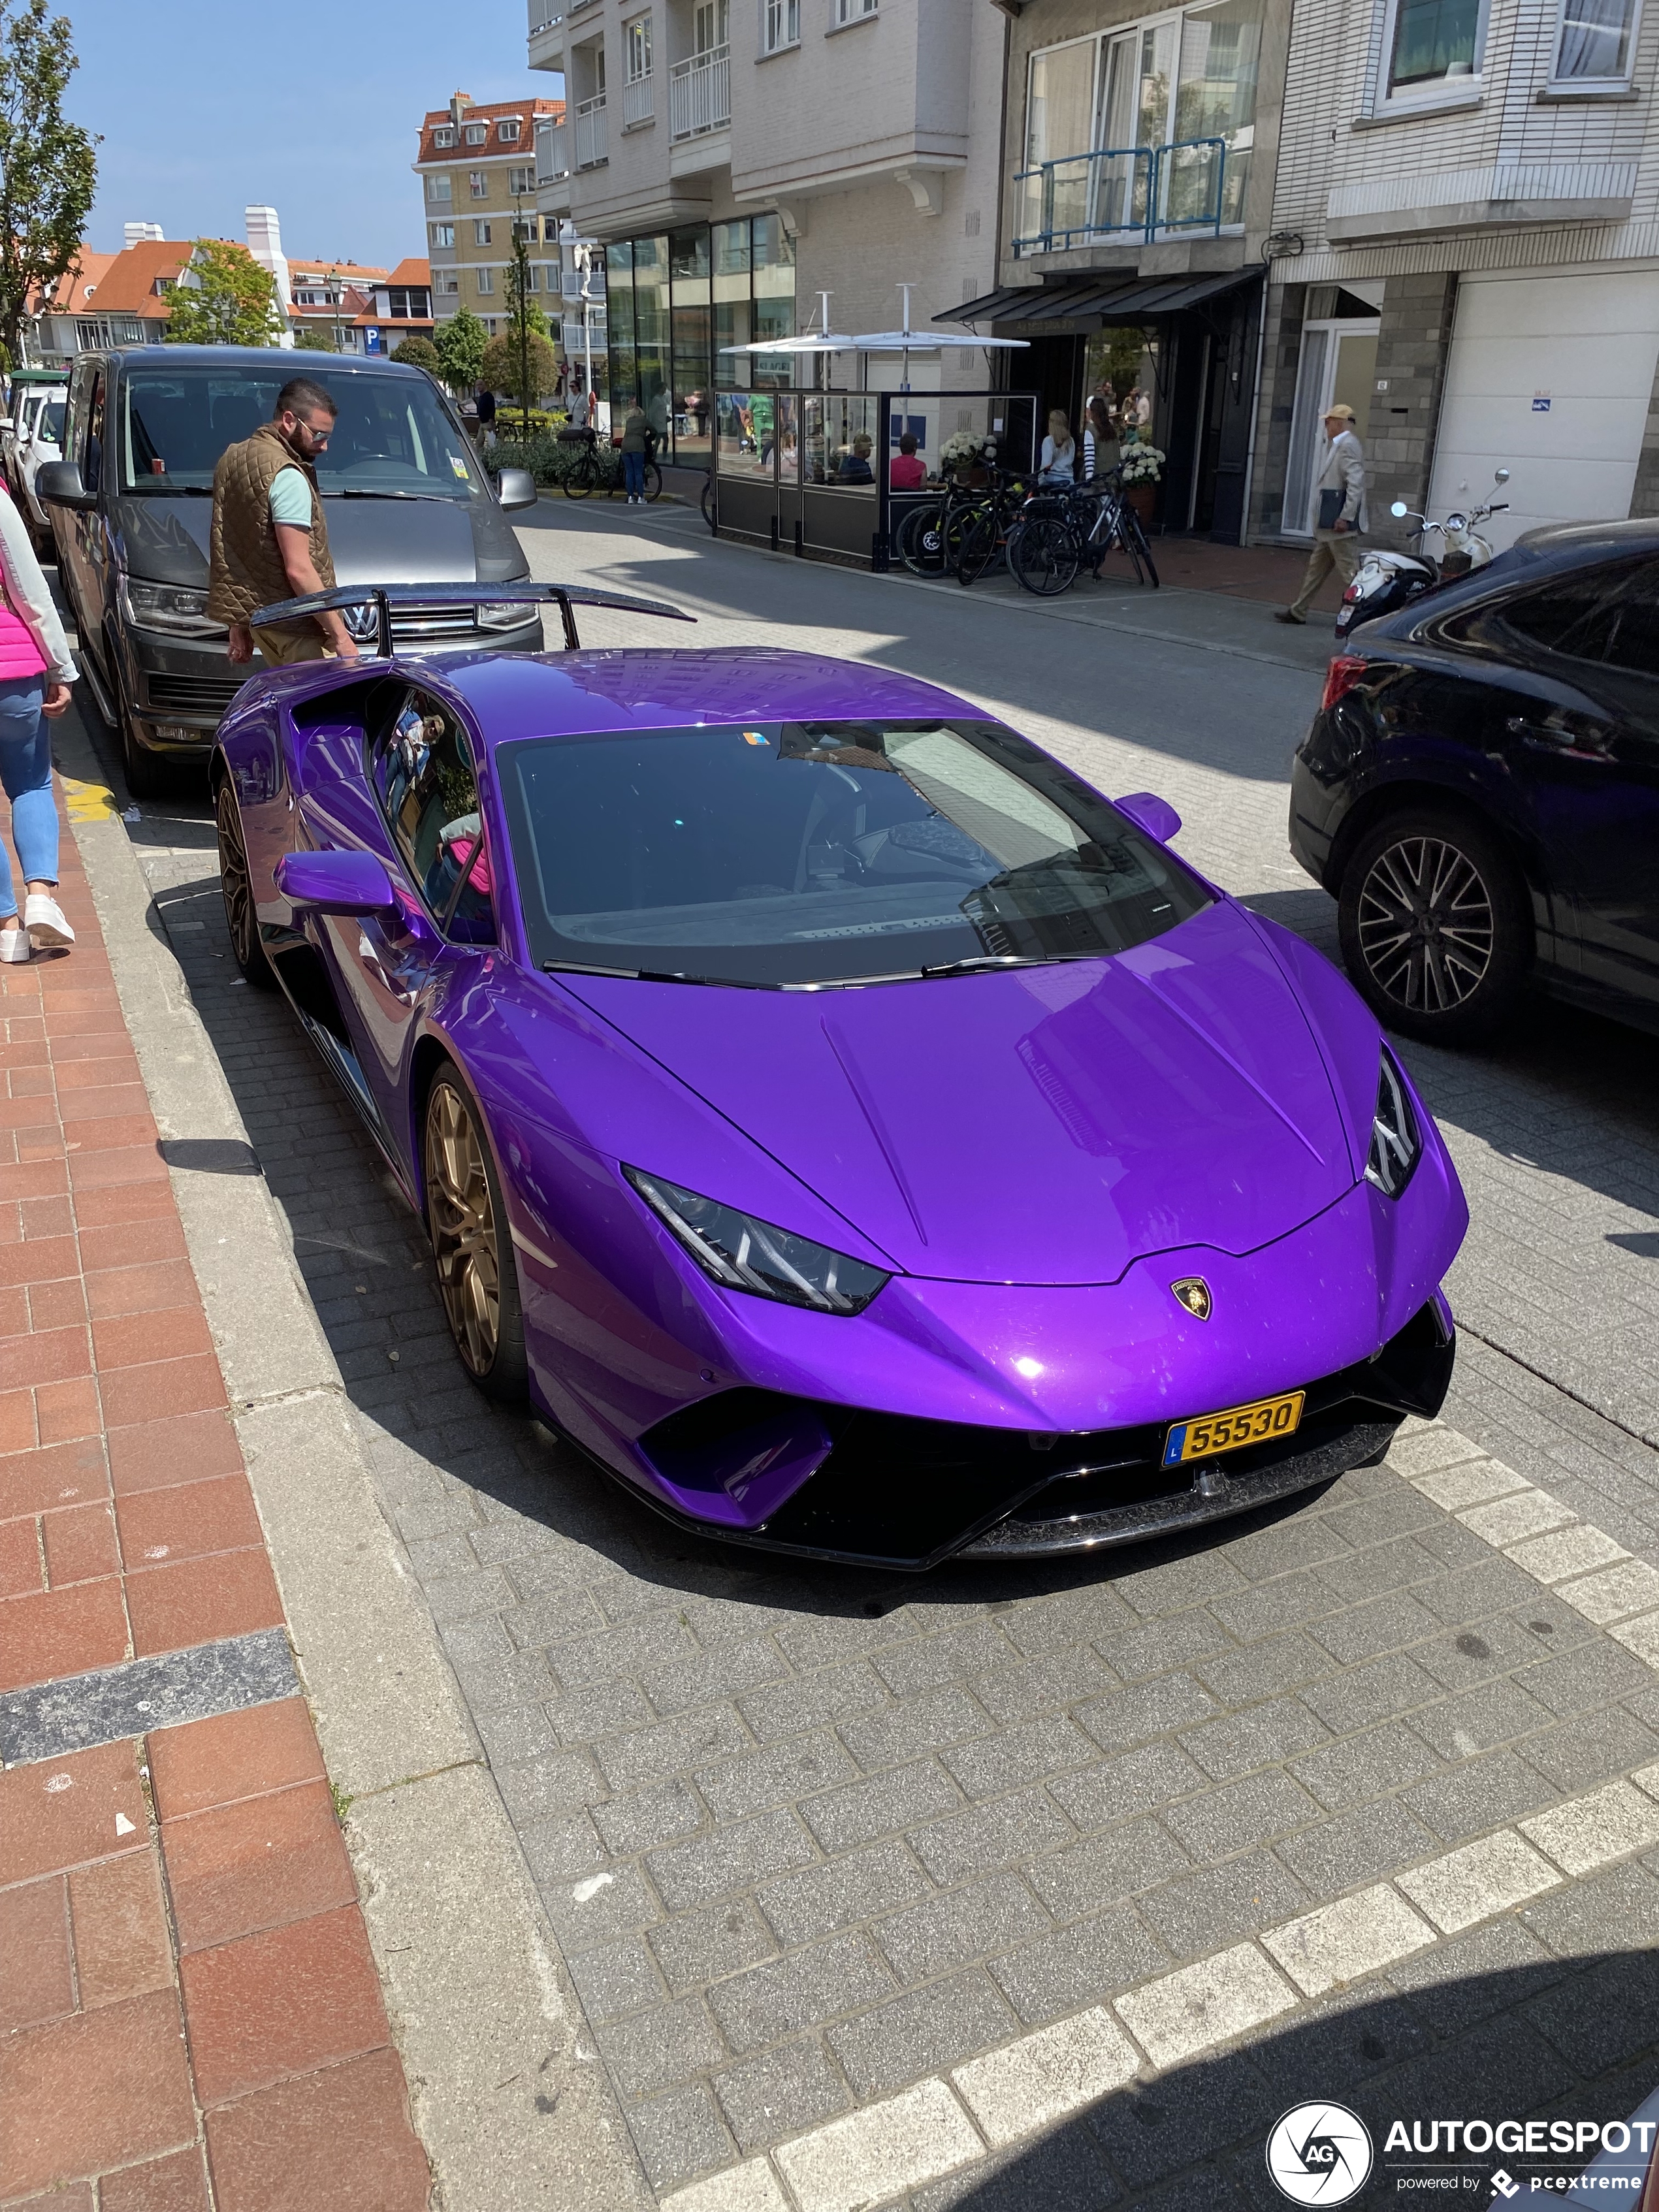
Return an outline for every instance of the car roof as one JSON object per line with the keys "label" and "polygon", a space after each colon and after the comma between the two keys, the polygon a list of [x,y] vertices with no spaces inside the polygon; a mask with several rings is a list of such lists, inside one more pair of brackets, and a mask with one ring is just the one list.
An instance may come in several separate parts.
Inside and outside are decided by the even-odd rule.
{"label": "car roof", "polygon": [[1539,560],[1561,556],[1574,562],[1639,554],[1647,550],[1659,551],[1659,518],[1642,518],[1622,520],[1596,520],[1544,525],[1522,534],[1516,541],[1516,546]]}
{"label": "car roof", "polygon": [[258,368],[267,372],[282,367],[289,378],[370,374],[429,380],[414,365],[396,362],[386,357],[323,356],[296,349],[180,344],[149,344],[111,349],[106,357],[113,368],[195,367]]}
{"label": "car roof", "polygon": [[1538,586],[1552,576],[1615,560],[1659,555],[1659,517],[1631,520],[1562,523],[1542,526],[1523,534],[1488,564],[1444,581],[1430,593],[1368,623],[1357,624],[1350,635],[1356,648],[1370,643],[1377,647],[1419,637],[1425,628],[1491,595],[1500,596],[1514,586]]}
{"label": "car roof", "polygon": [[534,655],[482,653],[446,658],[436,671],[404,663],[404,675],[437,674],[465,701],[491,745],[530,737],[753,721],[860,719],[881,714],[903,720],[949,716],[988,720],[983,709],[933,684],[868,662],[773,648],[733,647],[701,649],[583,649]]}

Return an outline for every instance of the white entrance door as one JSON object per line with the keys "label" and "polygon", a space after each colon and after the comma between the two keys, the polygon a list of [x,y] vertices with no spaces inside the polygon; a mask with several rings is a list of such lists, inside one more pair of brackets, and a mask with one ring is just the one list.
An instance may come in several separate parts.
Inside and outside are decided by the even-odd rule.
{"label": "white entrance door", "polygon": [[1621,519],[1627,516],[1659,353],[1659,271],[1553,276],[1530,271],[1524,278],[1467,276],[1461,279],[1431,485],[1430,514],[1437,520],[1450,507],[1474,505],[1492,492],[1494,470],[1508,466],[1510,513],[1492,518],[1489,536],[1500,550],[1528,528],[1555,520]]}
{"label": "white entrance door", "polygon": [[1292,411],[1282,527],[1286,535],[1311,537],[1316,522],[1319,457],[1324,443],[1323,416],[1330,407],[1342,402],[1353,409],[1358,432],[1364,437],[1374,384],[1380,322],[1352,318],[1304,324],[1296,395]]}

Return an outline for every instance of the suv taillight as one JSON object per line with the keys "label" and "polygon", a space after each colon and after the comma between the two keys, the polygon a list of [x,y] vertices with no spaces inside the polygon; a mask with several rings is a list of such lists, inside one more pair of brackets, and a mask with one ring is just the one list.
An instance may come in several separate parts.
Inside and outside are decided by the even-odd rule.
{"label": "suv taillight", "polygon": [[1321,705],[1322,711],[1328,710],[1363,678],[1368,667],[1367,659],[1359,656],[1339,655],[1333,658],[1328,665]]}

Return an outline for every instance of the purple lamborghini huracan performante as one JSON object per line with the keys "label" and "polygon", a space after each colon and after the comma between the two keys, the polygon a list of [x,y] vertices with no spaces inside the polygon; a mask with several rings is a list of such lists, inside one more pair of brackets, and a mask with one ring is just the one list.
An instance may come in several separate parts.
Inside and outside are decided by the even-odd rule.
{"label": "purple lamborghini huracan performante", "polygon": [[[429,1233],[441,1297],[462,1362],[491,1397],[521,1401],[649,1505],[691,1531],[790,1553],[921,1570],[945,1559],[1024,1559],[1148,1537],[1248,1510],[1381,1458],[1401,1419],[1439,1410],[1455,1352],[1443,1282],[1468,1220],[1443,1140],[1368,1009],[1323,957],[1210,885],[1170,848],[1179,818],[1149,794],[1112,800],[971,702],[879,666],[775,650],[580,650],[573,603],[675,616],[660,604],[524,582],[376,592],[381,657],[287,666],[250,681],[221,726],[212,775],[234,956],[250,984],[280,987],[367,1123]],[[520,602],[534,595],[560,610],[564,652],[401,655],[426,599]]]}

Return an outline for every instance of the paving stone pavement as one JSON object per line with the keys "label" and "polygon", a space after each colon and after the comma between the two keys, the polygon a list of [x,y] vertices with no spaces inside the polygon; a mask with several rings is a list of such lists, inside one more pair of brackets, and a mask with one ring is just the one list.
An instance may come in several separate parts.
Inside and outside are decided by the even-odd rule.
{"label": "paving stone pavement", "polygon": [[[931,2099],[950,2073],[1237,1946],[1659,1761],[1659,1686],[1650,1666],[1390,1466],[1354,1474],[1308,1503],[1203,1539],[1076,1567],[896,1577],[771,1562],[688,1540],[617,1493],[533,1425],[486,1407],[453,1360],[419,1229],[284,1009],[236,982],[226,953],[210,827],[198,805],[147,806],[134,839],[363,1425],[384,1502],[446,1639],[653,2185],[665,2194],[725,2174],[714,2207],[747,2212],[759,2154],[810,2140],[787,2172],[799,2203],[836,2203],[839,2124],[911,2097],[924,2134],[957,2126]],[[1646,1850],[1525,1902],[1355,1988],[1340,1988],[1156,2078],[1144,2063],[1121,2092],[1032,2148],[969,2133],[957,2176],[894,2185],[883,2203],[995,2207],[1259,2203],[1264,2129],[1293,2096],[1387,2080],[1427,2112],[1472,2097],[1530,2112],[1579,2093],[1612,2117],[1647,2094],[1658,2026],[1651,1970],[1627,1955],[1650,1940],[1659,1856]],[[1659,1559],[1659,1480],[1639,1299],[1616,1353],[1603,1350],[1633,1293],[1659,1152],[1639,1123],[1650,1045],[1564,1016],[1550,1036],[1494,1063],[1416,1057],[1469,1179],[1481,1222],[1457,1301],[1493,1345],[1466,1337],[1450,1421],[1639,1559]],[[1282,850],[1282,790],[1249,761],[1236,774],[1208,759],[1158,777],[1192,818],[1201,862],[1319,940],[1328,903],[1244,844],[1272,817]],[[1154,781],[1143,744],[1103,738],[1067,724],[1074,758],[1112,752],[1109,788]],[[750,564],[771,587],[800,583],[787,564]],[[916,665],[915,636],[881,649]]]}

